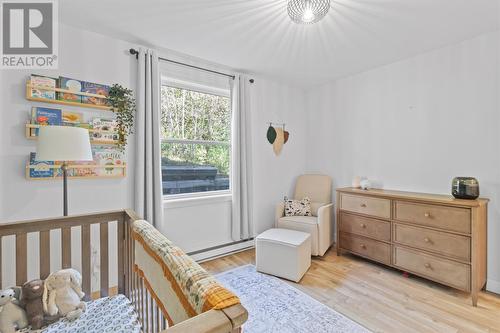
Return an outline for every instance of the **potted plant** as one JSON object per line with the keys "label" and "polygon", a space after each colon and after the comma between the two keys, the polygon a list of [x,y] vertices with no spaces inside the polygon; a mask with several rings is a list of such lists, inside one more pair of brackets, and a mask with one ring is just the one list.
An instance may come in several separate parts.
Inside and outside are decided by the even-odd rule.
{"label": "potted plant", "polygon": [[113,84],[109,92],[108,102],[116,116],[117,124],[118,122],[119,141],[117,145],[119,149],[123,151],[126,147],[128,134],[129,135],[133,133],[134,115],[136,108],[136,102],[133,96],[133,91],[118,84]]}

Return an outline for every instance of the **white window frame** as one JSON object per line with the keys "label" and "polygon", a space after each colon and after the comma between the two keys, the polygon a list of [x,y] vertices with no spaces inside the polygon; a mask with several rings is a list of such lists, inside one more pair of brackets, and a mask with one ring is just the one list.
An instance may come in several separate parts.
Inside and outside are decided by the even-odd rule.
{"label": "white window frame", "polygon": [[[232,197],[232,163],[230,162],[229,178],[229,189],[216,191],[199,192],[176,194],[167,195],[163,194],[163,201],[173,204],[173,208],[178,205],[176,203],[183,205],[183,203],[190,201],[195,201],[204,204],[215,201],[230,201]],[[193,91],[213,95],[230,98],[230,90],[198,84],[196,83],[180,80],[165,77],[161,77],[161,87],[165,86]],[[222,141],[197,140],[181,139],[177,139],[161,138],[161,143],[176,143],[221,145],[223,144],[228,145],[230,152],[230,161],[232,160],[232,147],[231,138],[228,142]]]}

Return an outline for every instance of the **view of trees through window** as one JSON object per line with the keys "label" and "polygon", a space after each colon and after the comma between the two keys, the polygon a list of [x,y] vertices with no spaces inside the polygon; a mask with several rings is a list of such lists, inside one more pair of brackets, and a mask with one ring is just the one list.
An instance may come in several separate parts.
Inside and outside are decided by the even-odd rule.
{"label": "view of trees through window", "polygon": [[162,154],[162,169],[163,191],[164,195],[225,190],[229,190],[231,120],[230,101],[228,97],[205,93],[179,88],[167,86],[162,86],[161,94],[162,124],[162,142],[161,146]]}

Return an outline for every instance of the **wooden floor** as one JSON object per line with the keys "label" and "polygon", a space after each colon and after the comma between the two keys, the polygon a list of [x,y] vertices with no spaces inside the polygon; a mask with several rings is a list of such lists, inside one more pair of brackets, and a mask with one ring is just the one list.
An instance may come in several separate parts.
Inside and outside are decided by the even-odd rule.
{"label": "wooden floor", "polygon": [[[311,267],[299,284],[288,282],[323,303],[375,332],[396,332],[400,333],[417,332],[500,332],[500,296],[485,292],[480,294],[477,308],[472,307],[468,295],[426,280],[411,276],[407,278],[403,277],[402,272],[358,258],[347,254],[337,258],[335,251],[331,249],[322,258],[313,258]],[[202,267],[215,274],[247,264],[254,264],[254,249],[203,263]]]}

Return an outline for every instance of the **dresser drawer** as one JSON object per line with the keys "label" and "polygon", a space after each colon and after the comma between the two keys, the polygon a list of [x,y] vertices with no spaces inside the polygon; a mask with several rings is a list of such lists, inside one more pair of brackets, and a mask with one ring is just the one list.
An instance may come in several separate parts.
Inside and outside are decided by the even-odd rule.
{"label": "dresser drawer", "polygon": [[391,247],[389,244],[350,234],[341,233],[340,238],[340,247],[344,249],[368,258],[390,265],[391,261]]}
{"label": "dresser drawer", "polygon": [[380,240],[389,242],[391,239],[391,226],[390,222],[363,217],[356,215],[349,214],[345,213],[341,213],[340,220],[340,231],[374,238]]}
{"label": "dresser drawer", "polygon": [[387,219],[391,218],[391,201],[386,199],[376,198],[371,197],[350,195],[342,194],[341,196],[340,209],[347,211],[364,214]]}
{"label": "dresser drawer", "polygon": [[400,224],[395,223],[393,229],[394,238],[393,239],[395,243],[401,244],[429,251],[456,259],[466,261],[470,261],[470,237],[453,234]]}
{"label": "dresser drawer", "polygon": [[443,230],[467,233],[471,233],[471,215],[470,210],[466,208],[462,208],[422,204],[412,203],[401,201],[395,201],[395,220],[413,223],[443,229]]}
{"label": "dresser drawer", "polygon": [[402,247],[394,246],[394,253],[393,264],[394,266],[407,271],[456,288],[465,291],[470,291],[470,265],[465,264],[445,259],[440,258],[414,250],[410,250]]}

